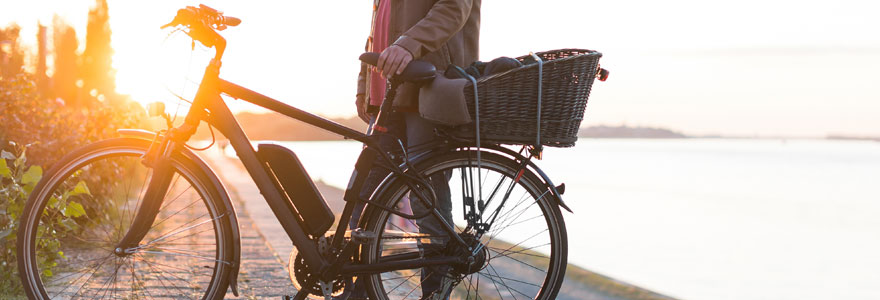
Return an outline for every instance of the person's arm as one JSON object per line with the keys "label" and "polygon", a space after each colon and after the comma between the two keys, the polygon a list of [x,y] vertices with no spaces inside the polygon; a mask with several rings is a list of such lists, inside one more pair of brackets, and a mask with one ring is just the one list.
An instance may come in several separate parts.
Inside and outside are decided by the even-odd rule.
{"label": "person's arm", "polygon": [[366,78],[369,74],[369,69],[365,63],[361,63],[361,67],[358,76],[357,81],[356,100],[355,104],[357,113],[360,119],[369,124],[369,117],[366,112],[367,110],[367,105],[365,101],[366,97]]}
{"label": "person's arm", "polygon": [[427,54],[437,50],[453,36],[463,28],[469,18],[473,3],[473,0],[438,0],[430,10],[425,17],[404,33],[393,43],[407,50],[417,59]]}
{"label": "person's arm", "polygon": [[400,74],[410,62],[438,49],[463,28],[469,17],[474,0],[440,0],[432,6],[427,15],[403,34],[390,46],[381,53],[377,66],[381,73],[387,78],[394,74]]}

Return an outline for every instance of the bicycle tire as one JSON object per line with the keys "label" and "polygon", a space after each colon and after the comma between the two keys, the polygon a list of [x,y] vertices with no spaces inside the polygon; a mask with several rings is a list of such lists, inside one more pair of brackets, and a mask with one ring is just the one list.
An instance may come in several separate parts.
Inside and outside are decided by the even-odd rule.
{"label": "bicycle tire", "polygon": [[[452,265],[444,268],[402,270],[380,274],[366,275],[368,291],[373,299],[428,299],[430,295],[442,294],[436,289],[427,294],[425,284],[433,274],[446,273],[443,280],[453,282],[449,299],[554,299],[562,284],[567,264],[567,236],[563,217],[547,186],[530,170],[520,171],[520,164],[511,158],[490,152],[481,152],[481,169],[477,169],[476,150],[450,152],[427,159],[415,166],[427,178],[441,174],[453,179],[450,183],[453,221],[460,236],[467,236],[465,223],[464,204],[454,204],[465,199],[455,196],[469,184],[482,192],[487,207],[483,214],[494,211],[507,218],[497,220],[479,240],[486,250],[485,261],[477,272]],[[360,259],[366,264],[376,263],[392,255],[407,251],[401,249],[406,242],[395,234],[411,236],[419,233],[417,222],[410,221],[373,206],[369,206],[360,227],[377,235],[376,240],[365,245]],[[374,197],[403,213],[412,212],[402,206],[410,188],[401,180],[390,178],[374,192]],[[423,253],[431,251],[426,244],[438,240],[446,240],[443,253],[451,253],[451,237],[424,236],[409,242],[409,251]],[[512,192],[496,193],[501,186],[511,188]],[[462,184],[456,187],[456,178],[460,175]],[[480,176],[474,176],[473,170],[479,171]],[[474,182],[479,180],[483,183],[481,187]],[[479,193],[473,193],[476,199],[480,199]],[[511,198],[510,195],[519,195],[519,199]],[[497,184],[485,184],[494,180]]]}
{"label": "bicycle tire", "polygon": [[[132,138],[121,138],[100,141],[81,148],[60,159],[35,187],[24,208],[17,239],[18,268],[24,290],[30,299],[77,298],[125,298],[222,299],[228,287],[233,259],[230,234],[232,224],[221,198],[220,189],[213,185],[210,174],[205,173],[195,162],[178,152],[170,157],[176,179],[166,194],[160,213],[140,245],[122,256],[116,255],[114,246],[124,234],[140,204],[140,199],[151,172],[140,160],[150,147],[151,141]],[[60,215],[75,223],[58,242],[59,257],[49,251],[56,250],[54,246],[37,240],[47,238],[47,229],[56,229],[53,220]],[[58,203],[65,201],[66,210],[80,202],[73,213],[58,210]],[[132,188],[139,184],[140,188],[134,194]],[[78,186],[85,182],[85,189]]]}

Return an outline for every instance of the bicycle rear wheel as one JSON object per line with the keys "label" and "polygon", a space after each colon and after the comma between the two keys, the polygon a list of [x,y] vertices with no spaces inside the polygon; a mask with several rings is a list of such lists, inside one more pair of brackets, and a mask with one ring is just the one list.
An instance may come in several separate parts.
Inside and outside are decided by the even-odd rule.
{"label": "bicycle rear wheel", "polygon": [[[457,151],[427,160],[415,168],[433,182],[448,180],[454,227],[458,235],[477,251],[472,265],[455,265],[401,270],[366,276],[367,286],[374,299],[439,299],[448,293],[448,299],[555,299],[563,280],[567,262],[567,237],[562,215],[546,185],[528,170],[520,171],[520,164],[509,158],[494,153],[482,152],[481,166],[477,165],[475,151]],[[429,228],[424,219],[411,220],[371,206],[361,227],[378,235],[375,241],[365,245],[361,258],[366,264],[384,262],[407,257],[429,258],[473,252],[458,245],[451,236]],[[404,213],[419,210],[409,188],[400,180],[394,180],[378,189],[375,198]],[[475,215],[469,223],[465,215],[466,203],[471,196],[474,200]],[[487,224],[482,234],[477,229],[477,223]]]}
{"label": "bicycle rear wheel", "polygon": [[117,251],[117,244],[126,233],[142,201],[153,170],[142,164],[142,158],[151,142],[135,139],[114,139],[99,142],[80,149],[60,160],[34,189],[23,212],[18,238],[19,271],[25,291],[31,299],[75,299],[88,298],[135,299],[222,299],[227,289],[232,260],[229,233],[231,225],[218,191],[208,176],[194,162],[179,154],[172,155],[173,178],[156,220],[138,247]]}

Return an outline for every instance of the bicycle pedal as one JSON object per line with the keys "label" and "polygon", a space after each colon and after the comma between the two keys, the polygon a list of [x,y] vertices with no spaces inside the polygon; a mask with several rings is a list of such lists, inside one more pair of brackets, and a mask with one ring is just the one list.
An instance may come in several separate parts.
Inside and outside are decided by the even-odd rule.
{"label": "bicycle pedal", "polygon": [[351,231],[351,241],[358,244],[362,245],[373,241],[377,238],[376,234],[372,232],[366,231],[360,228],[357,228]]}

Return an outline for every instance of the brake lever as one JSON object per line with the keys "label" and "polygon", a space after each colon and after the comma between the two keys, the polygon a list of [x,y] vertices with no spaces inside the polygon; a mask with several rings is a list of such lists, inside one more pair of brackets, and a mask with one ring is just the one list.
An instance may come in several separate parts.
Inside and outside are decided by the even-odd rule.
{"label": "brake lever", "polygon": [[175,17],[172,21],[166,24],[161,26],[160,29],[165,29],[169,27],[173,27],[179,25],[179,22],[177,17]]}
{"label": "brake lever", "polygon": [[160,29],[165,29],[165,28],[177,26],[182,24],[181,20],[182,16],[183,13],[188,12],[189,7],[183,9],[179,9],[176,15],[172,21],[160,27]]}

